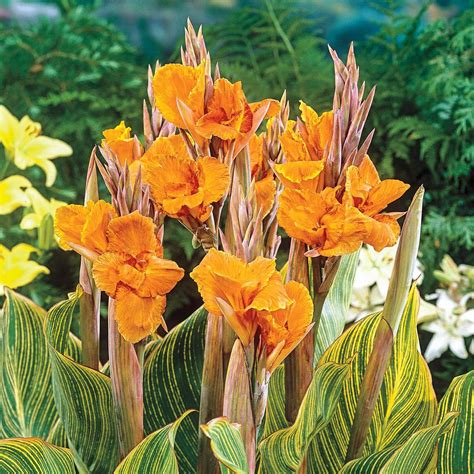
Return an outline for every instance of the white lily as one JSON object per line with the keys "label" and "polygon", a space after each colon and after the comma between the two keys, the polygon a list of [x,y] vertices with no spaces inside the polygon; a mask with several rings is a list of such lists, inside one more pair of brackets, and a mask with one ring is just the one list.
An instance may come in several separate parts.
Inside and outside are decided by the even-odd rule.
{"label": "white lily", "polygon": [[446,290],[437,290],[438,300],[437,298],[436,306],[439,312],[439,317],[434,321],[421,325],[423,329],[434,334],[425,352],[425,359],[429,362],[439,357],[449,349],[456,356],[463,359],[467,358],[468,354],[464,338],[474,335],[474,309],[467,309],[467,303],[474,298],[474,293],[466,294],[459,302],[454,300]]}

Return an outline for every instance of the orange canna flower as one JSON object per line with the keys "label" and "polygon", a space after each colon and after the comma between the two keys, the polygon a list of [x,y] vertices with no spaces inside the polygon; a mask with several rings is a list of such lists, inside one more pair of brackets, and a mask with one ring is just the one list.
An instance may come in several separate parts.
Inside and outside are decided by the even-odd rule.
{"label": "orange canna flower", "polygon": [[265,345],[267,358],[266,361],[266,368],[268,372],[272,373],[293,350],[306,335],[312,327],[313,311],[313,303],[308,290],[303,284],[294,281],[290,281],[285,286],[285,290],[288,296],[291,300],[291,304],[284,309],[279,310],[272,312],[260,312],[257,319],[260,329],[262,339]]}
{"label": "orange canna flower", "polygon": [[275,200],[276,189],[276,185],[271,168],[265,168],[263,149],[263,143],[264,135],[253,134],[249,142],[249,148],[251,171],[251,175],[255,182],[255,188],[256,202],[258,207],[262,212],[262,218],[268,215],[272,208]]}
{"label": "orange canna flower", "polygon": [[279,223],[285,230],[289,236],[302,241],[313,248],[314,253],[329,257],[350,253],[358,249],[371,228],[366,217],[356,208],[348,204],[340,203],[335,196],[339,188],[333,188],[327,187],[322,192],[306,189],[285,189],[280,198],[280,206],[277,214]]}
{"label": "orange canna flower", "polygon": [[152,82],[153,92],[155,99],[155,104],[162,114],[165,119],[180,128],[186,129],[197,121],[204,115],[204,103],[206,83],[205,72],[206,63],[202,62],[198,67],[186,66],[179,64],[168,64],[157,69]]}
{"label": "orange canna flower", "polygon": [[[254,103],[248,103],[240,82],[232,83],[226,79],[222,78],[216,80],[211,88],[212,93],[206,101],[206,84],[211,84],[211,77],[206,78],[206,63],[202,62],[198,67],[175,64],[169,64],[157,69],[153,81],[153,89],[156,106],[167,120],[180,128],[189,130],[196,141],[201,145],[204,139],[209,139],[215,135],[223,140],[237,140],[236,153],[243,148],[252,134],[258,127],[263,119],[276,115],[279,109],[279,101],[268,99]],[[265,109],[265,113],[259,113]]]}
{"label": "orange canna flower", "polygon": [[389,204],[403,195],[410,186],[400,180],[390,179],[381,181],[375,166],[366,154],[360,166],[351,166],[347,169],[346,176],[345,190],[343,198],[343,202],[354,206],[367,217],[370,229],[364,242],[371,245],[378,251],[388,246],[393,246],[396,242],[401,231],[397,220],[404,213],[379,213]]}
{"label": "orange canna flower", "polygon": [[323,159],[325,151],[332,141],[333,115],[332,111],[326,112],[320,116],[310,107],[300,100],[300,108],[302,121],[288,121],[287,128],[280,138],[281,145],[287,162],[302,161],[315,161]]}
{"label": "orange canna flower", "polygon": [[102,141],[102,146],[106,146],[111,149],[123,167],[126,164],[130,165],[136,158],[134,149],[136,145],[135,139],[131,135],[131,128],[126,126],[124,121],[121,121],[119,125],[112,129],[108,129],[103,132],[104,139]]}
{"label": "orange canna flower", "polygon": [[57,209],[55,217],[55,231],[59,241],[59,246],[64,250],[72,250],[71,245],[79,246],[95,254],[100,254],[106,251],[107,245],[107,238],[106,234],[109,223],[112,219],[117,217],[117,213],[112,205],[102,200],[95,202],[89,201],[87,206],[77,205],[71,205],[63,206]]}
{"label": "orange canna flower", "polygon": [[129,215],[117,217],[113,207],[102,200],[95,203],[89,202],[87,206],[70,205],[59,208],[56,213],[55,226],[61,247],[67,250],[72,248],[93,261],[93,275],[98,287],[116,301],[115,317],[119,331],[125,339],[133,343],[137,342],[154,332],[160,324],[164,326],[163,314],[166,303],[165,296],[184,275],[184,271],[173,262],[162,258],[162,247],[155,233],[155,227],[151,219],[140,214],[136,211]]}
{"label": "orange canna flower", "polygon": [[163,154],[143,159],[144,173],[144,179],[150,186],[154,201],[163,212],[172,217],[178,218],[190,216],[202,222],[207,220],[212,209],[211,204],[220,200],[226,192],[230,180],[228,167],[212,157],[201,157],[196,161],[187,155],[175,155]]}
{"label": "orange canna flower", "polygon": [[274,166],[275,172],[284,186],[287,188],[317,190],[320,178],[319,178],[324,169],[325,162],[322,160],[318,161],[299,161],[277,164]]}
{"label": "orange canna flower", "polygon": [[249,346],[255,335],[258,323],[258,312],[263,311],[270,312],[284,309],[292,303],[286,292],[279,273],[275,270],[275,261],[267,258],[257,257],[252,263],[246,263],[240,259],[224,252],[211,249],[198,266],[191,272],[191,277],[196,281],[206,309],[211,313],[224,316],[245,347]]}

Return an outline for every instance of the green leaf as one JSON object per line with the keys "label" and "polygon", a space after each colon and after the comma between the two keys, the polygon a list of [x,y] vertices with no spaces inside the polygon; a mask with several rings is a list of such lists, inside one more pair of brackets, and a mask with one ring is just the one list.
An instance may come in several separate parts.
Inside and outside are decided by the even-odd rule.
{"label": "green leaf", "polygon": [[215,456],[221,464],[221,473],[249,474],[249,469],[245,449],[240,430],[240,425],[234,423],[230,423],[225,417],[221,417],[212,420],[206,424],[201,425],[201,429],[210,440],[211,448]]}
{"label": "green leaf", "polygon": [[14,439],[0,440],[0,473],[5,474],[33,473],[52,474],[76,474],[72,453],[67,449],[58,447],[48,443],[38,438],[18,438]]}
{"label": "green leaf", "polygon": [[438,473],[442,474],[447,473],[462,473],[469,465],[472,469],[474,465],[473,458],[474,434],[474,370],[461,376],[457,377],[452,381],[439,406],[439,417],[442,418],[449,412],[458,412],[459,416],[455,422],[454,429],[444,434],[439,443],[438,464]]}
{"label": "green leaf", "polygon": [[54,403],[51,378],[51,370],[48,354],[48,350],[43,331],[43,326],[46,312],[37,306],[30,300],[12,291],[7,290],[3,316],[1,320],[1,336],[0,371],[1,375],[0,392],[0,428],[2,437],[37,437],[46,439],[57,420],[57,413]]}
{"label": "green leaf", "polygon": [[353,284],[359,260],[359,251],[342,257],[333,283],[324,304],[320,322],[315,343],[315,353],[314,360],[316,364],[324,352],[335,339],[341,335],[344,329],[351,298]]}
{"label": "green leaf", "polygon": [[112,399],[110,379],[101,373],[77,363],[64,353],[68,345],[68,335],[75,307],[81,295],[80,289],[67,300],[56,305],[50,310],[46,319],[45,329],[49,348],[52,370],[54,398],[68,441],[69,446],[73,452],[76,464],[82,469],[86,469],[92,473],[111,473],[118,463],[118,443]]}
{"label": "green leaf", "polygon": [[[436,448],[441,437],[452,433],[457,413],[447,413],[440,424],[415,432],[400,448],[392,447],[370,455],[364,458],[360,458],[352,461],[345,465],[340,474],[377,474],[424,473],[433,471],[432,467],[436,459]],[[463,472],[461,471],[448,471],[451,472]]]}
{"label": "green leaf", "polygon": [[[431,384],[431,378],[427,365],[419,352],[416,322],[419,304],[419,298],[416,288],[412,287],[394,342],[392,355],[384,377],[380,395],[377,400],[364,451],[363,456],[402,444],[416,431],[435,424],[437,404],[435,394]],[[333,343],[320,360],[320,365],[330,361],[341,363],[349,358],[354,357],[350,376],[344,384],[342,400],[328,426],[317,435],[310,448],[310,461],[309,472],[337,472],[342,467],[346,454],[353,420],[362,381],[373,344],[375,334],[381,315],[375,314],[365,318],[351,327]]]}
{"label": "green leaf", "polygon": [[291,427],[275,432],[261,442],[259,448],[261,459],[261,472],[293,473],[298,469],[304,458],[309,445],[315,434],[325,427],[330,420],[340,400],[344,382],[349,374],[350,370],[350,362],[342,364],[329,362],[321,365],[315,372],[311,383],[300,407],[296,421]]}
{"label": "green leaf", "polygon": [[[185,411],[189,409],[199,409],[201,377],[203,364],[204,339],[207,317],[207,313],[203,308],[199,308],[185,321],[171,330],[168,334],[149,355],[144,364],[144,427],[146,433],[151,433],[174,421]],[[176,447],[181,472],[194,472],[197,460],[198,420],[197,414],[192,414],[183,421],[182,428],[178,431]]]}
{"label": "green leaf", "polygon": [[192,410],[188,410],[183,414],[174,422],[149,435],[133,449],[116,469],[114,474],[133,474],[137,473],[158,474],[166,473],[173,474],[179,474],[178,462],[175,451],[175,441],[178,428],[182,422]]}

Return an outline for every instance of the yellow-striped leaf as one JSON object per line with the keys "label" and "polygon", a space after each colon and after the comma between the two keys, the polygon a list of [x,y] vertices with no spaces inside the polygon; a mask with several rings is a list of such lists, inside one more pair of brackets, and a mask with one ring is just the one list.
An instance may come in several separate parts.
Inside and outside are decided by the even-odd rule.
{"label": "yellow-striped leaf", "polygon": [[14,439],[0,440],[0,472],[3,474],[31,474],[35,473],[48,474],[73,474],[76,472],[74,466],[73,457],[69,449],[61,448],[48,443],[38,438],[18,438]]}
{"label": "yellow-striped leaf", "polygon": [[438,466],[438,473],[442,474],[471,472],[474,471],[474,371],[469,371],[471,372],[455,378],[450,385],[440,403],[439,410],[439,417],[442,418],[449,412],[458,412],[459,416],[455,422],[454,429],[443,435],[439,443]]}
{"label": "yellow-striped leaf", "polygon": [[67,300],[58,304],[51,309],[48,314],[45,327],[49,348],[52,370],[54,398],[68,441],[69,446],[73,452],[75,461],[79,468],[94,473],[107,473],[112,472],[118,463],[118,443],[112,399],[110,379],[101,373],[80,364],[64,354],[68,344],[68,335],[75,307],[81,295],[79,290]]}
{"label": "yellow-striped leaf", "polygon": [[[207,312],[201,307],[181,324],[172,329],[169,333],[152,351],[147,358],[144,365],[144,425],[146,433],[150,433],[161,428],[177,419],[185,411],[191,409],[199,409],[201,377],[203,364],[204,339],[207,317]],[[177,435],[176,451],[181,472],[194,472],[197,460],[198,420],[198,414],[192,414],[183,421],[182,426]]]}
{"label": "yellow-striped leaf", "polygon": [[[442,422],[431,427],[422,429],[415,433],[400,447],[391,447],[363,458],[357,459],[346,464],[340,472],[342,474],[398,474],[402,473],[421,474],[433,471],[436,464],[436,448],[441,437],[448,435],[452,432],[454,423],[458,415],[457,413],[447,413]],[[457,472],[461,473],[462,469],[455,471],[448,471],[452,473]]]}
{"label": "yellow-striped leaf", "polygon": [[57,420],[57,413],[54,403],[51,378],[51,371],[47,346],[43,331],[43,326],[46,312],[24,297],[7,289],[0,334],[1,345],[0,356],[0,429],[2,437],[6,438],[19,437],[37,437],[46,439]]}
{"label": "yellow-striped leaf", "polygon": [[249,474],[248,462],[246,457],[246,453],[240,430],[240,425],[231,423],[224,417],[220,417],[212,420],[206,424],[201,425],[201,429],[210,440],[211,449],[220,463],[222,473]]}
{"label": "yellow-striped leaf", "polygon": [[179,474],[178,462],[175,451],[175,444],[176,434],[181,423],[192,410],[188,410],[183,414],[174,422],[149,435],[133,449],[116,469],[114,474],[134,474],[138,473],[157,474]]}
{"label": "yellow-striped leaf", "polygon": [[297,419],[291,427],[275,432],[261,442],[259,446],[260,458],[260,472],[275,473],[293,473],[298,469],[306,454],[309,445],[315,434],[325,427],[330,420],[340,400],[344,382],[350,373],[350,363],[337,363],[327,362],[318,367],[314,373],[313,379],[306,393],[298,413]]}
{"label": "yellow-striped leaf", "polygon": [[285,415],[285,369],[284,365],[280,365],[271,376],[268,388],[268,399],[262,433],[261,435],[262,439],[277,431],[288,427],[288,422]]}
{"label": "yellow-striped leaf", "polygon": [[315,343],[315,351],[314,360],[316,364],[324,352],[330,345],[335,340],[341,335],[344,329],[346,318],[350,303],[355,275],[359,260],[359,251],[342,257],[335,279],[330,289],[327,297],[324,303],[323,309]]}
{"label": "yellow-striped leaf", "polygon": [[[416,288],[412,288],[395,338],[391,359],[384,377],[380,395],[377,401],[364,450],[363,457],[387,448],[400,446],[416,431],[435,424],[437,403],[428,368],[418,349],[416,322],[419,304],[419,298]],[[328,426],[317,435],[310,448],[310,472],[324,473],[338,472],[344,462],[363,375],[373,346],[374,335],[380,319],[380,313],[367,317],[350,328],[332,344],[321,359],[320,364],[330,361],[341,363],[349,358],[354,357],[350,376],[344,384],[342,400]]]}

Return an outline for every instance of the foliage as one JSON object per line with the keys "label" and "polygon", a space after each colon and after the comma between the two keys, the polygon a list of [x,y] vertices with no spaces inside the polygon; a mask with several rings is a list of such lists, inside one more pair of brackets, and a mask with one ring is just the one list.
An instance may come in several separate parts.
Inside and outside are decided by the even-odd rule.
{"label": "foliage", "polygon": [[70,199],[82,196],[82,186],[77,187],[85,173],[92,144],[97,142],[102,130],[109,128],[124,119],[133,123],[141,116],[140,107],[137,107],[143,94],[145,78],[144,71],[135,66],[137,55],[118,30],[84,8],[68,9],[57,21],[43,20],[27,28],[16,25],[0,24],[0,103],[5,105],[18,115],[28,115],[45,123],[45,133],[65,140],[74,149],[74,158],[63,164],[56,190],[60,196]]}

